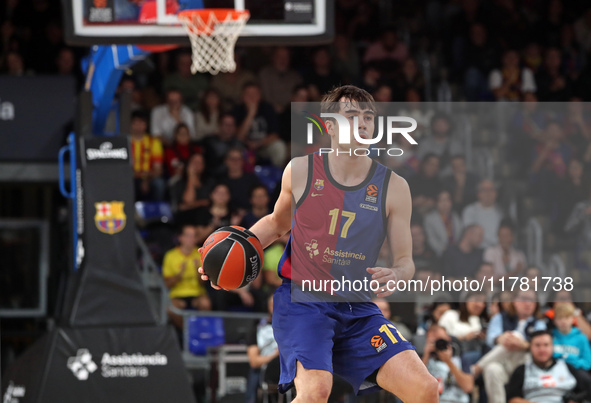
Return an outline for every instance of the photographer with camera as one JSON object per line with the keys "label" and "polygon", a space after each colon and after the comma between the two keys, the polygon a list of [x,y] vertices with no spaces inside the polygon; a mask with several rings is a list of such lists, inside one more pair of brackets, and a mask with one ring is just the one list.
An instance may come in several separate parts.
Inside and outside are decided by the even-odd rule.
{"label": "photographer with camera", "polygon": [[552,335],[548,330],[534,331],[530,336],[530,349],[532,360],[516,368],[506,387],[507,403],[526,403],[530,402],[543,403],[580,403],[591,397],[591,386],[578,374],[577,370],[560,358],[553,358],[553,342]]}
{"label": "photographer with camera", "polygon": [[474,386],[474,378],[469,372],[469,368],[462,368],[460,356],[459,345],[453,342],[451,337],[442,326],[437,325],[433,325],[428,329],[425,347],[422,358],[430,374],[434,376],[439,382],[439,387],[440,403],[470,403],[470,394]]}

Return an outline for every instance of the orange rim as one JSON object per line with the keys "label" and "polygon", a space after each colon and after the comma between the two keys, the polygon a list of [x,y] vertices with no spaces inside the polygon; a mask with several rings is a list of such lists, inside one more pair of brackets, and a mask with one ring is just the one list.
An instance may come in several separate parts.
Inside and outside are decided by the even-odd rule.
{"label": "orange rim", "polygon": [[[241,11],[233,9],[221,9],[201,9],[185,10],[178,13],[178,18],[193,25],[193,29],[198,33],[204,33],[208,34],[212,31],[214,24],[219,22],[234,21],[244,19],[249,20],[250,14],[248,10]],[[202,28],[194,22],[198,18],[201,20],[203,27],[207,27],[206,29]],[[210,18],[213,13],[214,19]]]}

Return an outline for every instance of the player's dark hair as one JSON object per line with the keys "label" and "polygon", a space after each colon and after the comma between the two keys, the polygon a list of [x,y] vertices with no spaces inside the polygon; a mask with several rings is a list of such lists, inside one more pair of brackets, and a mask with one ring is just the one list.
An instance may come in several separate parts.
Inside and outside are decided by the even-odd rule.
{"label": "player's dark hair", "polygon": [[350,101],[357,101],[362,109],[369,109],[376,112],[375,100],[371,94],[365,90],[352,85],[345,85],[331,89],[326,95],[324,95],[321,101],[321,112],[326,113],[337,113],[340,108],[339,101],[344,98]]}

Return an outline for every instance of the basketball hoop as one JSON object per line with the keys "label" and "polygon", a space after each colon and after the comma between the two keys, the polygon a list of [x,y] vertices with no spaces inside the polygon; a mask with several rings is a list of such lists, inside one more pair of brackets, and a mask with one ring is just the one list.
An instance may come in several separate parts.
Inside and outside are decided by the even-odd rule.
{"label": "basketball hoop", "polygon": [[220,72],[233,72],[236,67],[234,56],[234,47],[239,35],[250,16],[249,11],[240,11],[232,9],[197,9],[195,10],[187,10],[179,12],[178,18],[183,24],[189,36],[192,45],[193,61],[191,68],[192,73],[201,72],[208,72],[214,75]]}

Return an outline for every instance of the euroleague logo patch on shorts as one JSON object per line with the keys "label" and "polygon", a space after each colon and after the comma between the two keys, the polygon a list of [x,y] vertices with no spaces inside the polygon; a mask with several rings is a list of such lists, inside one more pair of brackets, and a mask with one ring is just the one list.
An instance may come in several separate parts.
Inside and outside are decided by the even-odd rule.
{"label": "euroleague logo patch on shorts", "polygon": [[379,190],[377,186],[375,184],[371,184],[367,186],[366,191],[365,200],[366,202],[377,203],[377,198]]}
{"label": "euroleague logo patch on shorts", "polygon": [[387,344],[381,335],[374,335],[371,339],[371,344],[375,349],[378,354],[380,352],[387,347]]}

